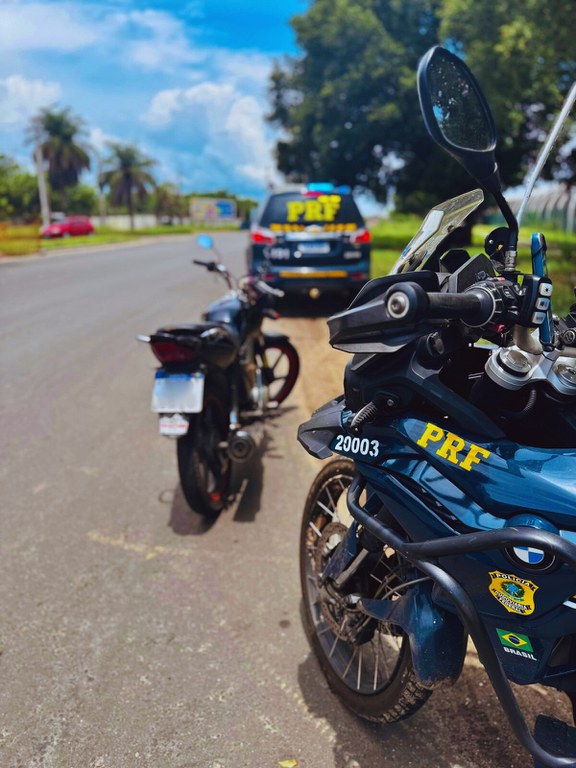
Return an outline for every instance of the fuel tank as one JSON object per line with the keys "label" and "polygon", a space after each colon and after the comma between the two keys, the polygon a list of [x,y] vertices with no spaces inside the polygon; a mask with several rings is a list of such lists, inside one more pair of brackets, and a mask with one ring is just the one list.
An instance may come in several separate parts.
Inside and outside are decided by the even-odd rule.
{"label": "fuel tank", "polygon": [[239,331],[242,323],[243,305],[241,301],[235,296],[231,295],[227,295],[210,304],[203,316],[203,320],[219,323],[224,323],[232,325]]}

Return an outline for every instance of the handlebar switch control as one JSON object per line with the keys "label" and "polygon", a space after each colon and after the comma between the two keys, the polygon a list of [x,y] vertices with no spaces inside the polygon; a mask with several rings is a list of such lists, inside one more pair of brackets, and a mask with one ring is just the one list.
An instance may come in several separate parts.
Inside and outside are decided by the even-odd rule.
{"label": "handlebar switch control", "polygon": [[518,324],[525,327],[540,327],[545,320],[550,306],[550,297],[552,293],[552,284],[549,278],[528,274],[524,276],[522,287],[521,305],[518,317]]}

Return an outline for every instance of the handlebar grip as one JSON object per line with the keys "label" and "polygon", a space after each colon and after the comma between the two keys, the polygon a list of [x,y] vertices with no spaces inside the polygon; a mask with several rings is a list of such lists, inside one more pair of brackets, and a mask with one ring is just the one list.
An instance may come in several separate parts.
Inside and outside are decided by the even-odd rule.
{"label": "handlebar grip", "polygon": [[459,319],[472,326],[481,326],[488,322],[494,314],[495,308],[495,300],[491,293],[483,287],[473,287],[463,293],[441,293],[427,292],[420,286],[414,283],[406,282],[393,287],[388,292],[385,300],[386,312],[392,320],[404,320],[408,322],[415,322],[426,318],[431,319]]}
{"label": "handlebar grip", "polygon": [[204,267],[210,272],[222,271],[218,269],[218,264],[213,261],[205,261],[194,259],[193,258],[192,263]]}
{"label": "handlebar grip", "polygon": [[477,319],[482,316],[482,300],[474,291],[466,293],[428,293],[429,308],[427,313],[428,317],[433,318],[460,319],[464,321]]}
{"label": "handlebar grip", "polygon": [[255,284],[255,286],[260,292],[281,298],[285,296],[285,292],[281,290],[268,285],[268,284],[261,280],[258,280]]}

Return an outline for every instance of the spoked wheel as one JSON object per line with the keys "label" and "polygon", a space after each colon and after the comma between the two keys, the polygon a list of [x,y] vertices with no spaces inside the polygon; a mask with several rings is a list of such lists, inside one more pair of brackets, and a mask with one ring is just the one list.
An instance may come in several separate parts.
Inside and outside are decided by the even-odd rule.
{"label": "spoked wheel", "polygon": [[201,413],[191,419],[188,434],[177,441],[178,470],[182,488],[186,501],[194,511],[206,517],[216,518],[225,506],[230,484],[230,463],[225,451],[218,445],[227,439],[228,429],[228,417],[227,410],[220,399],[209,394],[205,399],[204,409]]}
{"label": "spoked wheel", "polygon": [[299,357],[297,351],[289,341],[268,341],[259,356],[261,369],[263,374],[264,382],[268,386],[269,400],[278,404],[282,403],[291,392],[296,382],[299,371]]}
{"label": "spoked wheel", "polygon": [[420,685],[414,674],[408,637],[399,627],[370,618],[356,607],[355,596],[392,599],[401,592],[402,584],[414,577],[405,561],[389,548],[368,557],[343,593],[332,582],[320,583],[319,578],[352,521],[346,502],[346,494],[355,474],[354,462],[338,459],[326,464],[313,483],[306,502],[302,524],[300,544],[300,567],[303,596],[305,630],[331,688],[352,711],[369,721],[394,722],[413,714],[427,699],[431,692]]}

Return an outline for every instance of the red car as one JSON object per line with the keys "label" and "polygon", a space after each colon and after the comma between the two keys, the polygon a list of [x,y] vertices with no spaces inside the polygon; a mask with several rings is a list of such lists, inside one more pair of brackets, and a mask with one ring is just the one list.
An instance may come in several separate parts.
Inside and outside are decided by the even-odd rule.
{"label": "red car", "polygon": [[69,237],[73,236],[90,235],[94,233],[94,227],[87,216],[72,216],[54,222],[42,228],[40,233],[43,238]]}

